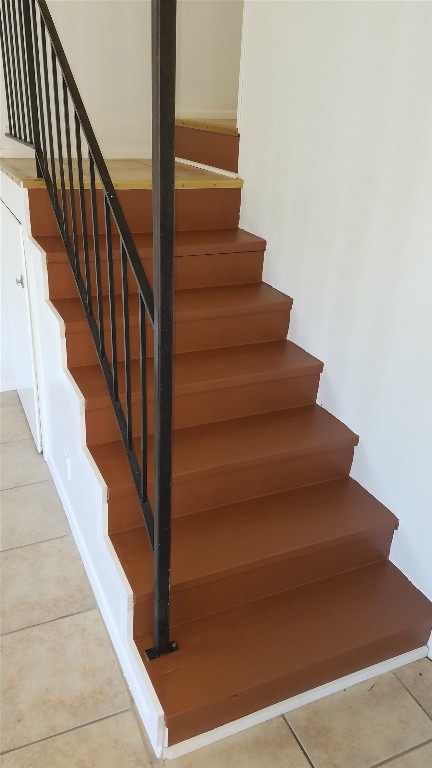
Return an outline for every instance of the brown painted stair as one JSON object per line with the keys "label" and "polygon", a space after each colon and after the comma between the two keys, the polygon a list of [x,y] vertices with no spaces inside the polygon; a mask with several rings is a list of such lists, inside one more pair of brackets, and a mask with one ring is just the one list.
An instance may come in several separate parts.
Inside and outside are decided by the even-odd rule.
{"label": "brown painted stair", "polygon": [[[177,653],[148,663],[144,651],[152,645],[152,555],[120,436],[87,325],[60,240],[42,190],[29,190],[33,232],[47,253],[50,298],[65,321],[68,365],[86,400],[86,442],[108,486],[108,533],[134,594],[134,637],[165,713],[171,745],[345,675],[425,645],[432,627],[432,606],[387,559],[397,519],[349,476],[357,435],[315,403],[322,363],[286,339],[292,300],[260,281],[265,241],[238,228],[239,189],[181,190],[176,191],[174,414],[172,581],[172,637],[181,647]],[[122,203],[133,230],[140,256],[151,278],[150,197],[145,190],[122,191]],[[132,403],[136,441],[140,434],[140,408],[136,297],[131,293]],[[152,413],[152,337],[149,329],[148,410]],[[117,298],[120,302],[119,247],[114,247]],[[152,496],[152,444],[149,440],[149,489]],[[125,389],[121,366],[119,387]]]}

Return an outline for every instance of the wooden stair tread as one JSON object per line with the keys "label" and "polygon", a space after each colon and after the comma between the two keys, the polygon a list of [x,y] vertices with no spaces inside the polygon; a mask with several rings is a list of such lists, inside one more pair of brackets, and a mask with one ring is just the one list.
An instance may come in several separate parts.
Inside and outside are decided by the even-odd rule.
{"label": "wooden stair tread", "polygon": [[427,642],[432,614],[432,605],[390,562],[378,563],[180,625],[172,627],[172,637],[179,645],[179,651],[151,662],[146,662],[145,649],[152,645],[152,637],[137,637],[136,642],[165,713],[169,730],[169,743],[175,743],[269,705],[411,649],[422,646]]}
{"label": "wooden stair tread", "polygon": [[[239,228],[226,230],[209,230],[175,231],[175,256],[180,257],[186,255],[208,255],[222,253],[232,253],[264,250],[267,242],[261,238]],[[46,253],[48,264],[68,261],[61,236],[40,235],[37,240]],[[138,233],[133,235],[135,244],[140,255],[144,258],[152,258],[153,244],[152,233]],[[119,238],[113,235],[113,257],[118,260],[120,256]],[[89,237],[89,250],[93,253],[92,242],[93,238]],[[100,244],[101,253],[105,251],[103,240]]]}
{"label": "wooden stair tread", "polygon": [[200,130],[212,133],[219,133],[238,137],[239,135],[238,129],[236,123],[236,119],[222,119],[200,118],[176,118],[175,125],[177,126]]}
{"label": "wooden stair tread", "polygon": [[[223,469],[232,471],[235,466],[252,466],[280,461],[285,457],[324,451],[333,448],[355,447],[359,438],[337,419],[319,406],[315,405],[252,416],[177,430],[173,437],[173,482],[220,473]],[[110,494],[123,492],[132,487],[133,482],[121,441],[92,446],[91,451],[109,487]],[[153,471],[152,447],[150,442],[148,460],[151,476]]]}
{"label": "wooden stair tread", "polygon": [[[292,490],[197,513],[173,520],[171,582],[173,589],[230,574],[282,557],[292,557],[306,551],[317,551],[338,540],[347,542],[351,539],[385,528],[393,531],[397,526],[397,518],[351,478],[343,478],[338,480]],[[119,532],[110,537],[124,568],[137,601],[141,596],[151,594],[153,589],[151,563],[146,554],[149,546],[146,530],[142,527]]]}
{"label": "wooden stair tread", "polygon": [[[220,348],[180,354],[174,357],[174,395],[177,395],[271,380],[297,376],[307,373],[311,374],[320,373],[323,368],[322,363],[288,340],[274,341],[235,347]],[[110,399],[100,366],[96,365],[71,368],[71,372],[86,399],[86,407],[92,408],[107,405]],[[134,403],[140,401],[141,394],[140,375],[140,362],[134,359],[131,364],[131,383]],[[148,398],[153,399],[153,359],[147,359],[147,376]],[[123,392],[125,375],[123,365],[119,371],[119,389]]]}
{"label": "wooden stair tread", "polygon": [[[292,301],[289,297],[264,283],[227,286],[220,286],[200,289],[180,290],[175,292],[175,322],[234,315],[253,315],[291,308]],[[53,299],[52,302],[71,332],[81,332],[88,329],[88,323],[79,298],[69,298],[65,299]],[[131,295],[129,299],[130,321],[131,325],[138,321],[138,301],[136,295]],[[121,303],[121,296],[116,296],[116,315],[120,318],[122,314]],[[103,300],[106,323],[109,317],[109,307],[108,298],[104,296]]]}
{"label": "wooden stair tread", "polygon": [[[118,190],[152,190],[152,159],[116,158],[106,158],[106,163],[114,188]],[[241,179],[214,172],[208,169],[200,168],[193,165],[175,161],[175,189],[197,189],[241,187],[243,183]],[[0,169],[22,187],[32,190],[46,190],[45,180],[37,176],[34,161],[30,158],[0,158]],[[83,156],[83,173],[85,190],[90,188],[89,160]],[[67,164],[67,159],[63,157],[63,165],[65,176],[65,189],[70,189],[69,174]],[[74,174],[74,189],[79,189],[77,161],[73,158]],[[59,159],[55,157],[57,188],[60,189],[60,166]],[[95,183],[96,190],[102,190],[102,184],[97,173]]]}

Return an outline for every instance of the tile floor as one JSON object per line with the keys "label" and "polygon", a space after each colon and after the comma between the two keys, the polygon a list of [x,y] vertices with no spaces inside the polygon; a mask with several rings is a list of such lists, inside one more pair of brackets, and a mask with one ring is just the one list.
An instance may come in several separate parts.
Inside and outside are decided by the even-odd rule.
{"label": "tile floor", "polygon": [[[124,681],[43,457],[37,454],[16,393],[2,393],[0,402],[1,430],[1,567],[2,589],[1,609],[2,663],[1,768],[160,768],[165,761],[154,759],[139,725]],[[177,768],[371,768],[376,765],[391,768],[432,768],[432,662],[424,659],[294,711],[165,765]]]}

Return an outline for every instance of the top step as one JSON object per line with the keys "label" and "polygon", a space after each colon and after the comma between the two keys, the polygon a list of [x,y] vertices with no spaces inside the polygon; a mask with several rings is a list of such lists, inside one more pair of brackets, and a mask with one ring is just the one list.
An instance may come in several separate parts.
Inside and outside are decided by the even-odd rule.
{"label": "top step", "polygon": [[238,171],[239,137],[235,120],[213,120],[194,118],[196,119],[176,119],[175,136],[175,149],[176,157],[235,173]]}

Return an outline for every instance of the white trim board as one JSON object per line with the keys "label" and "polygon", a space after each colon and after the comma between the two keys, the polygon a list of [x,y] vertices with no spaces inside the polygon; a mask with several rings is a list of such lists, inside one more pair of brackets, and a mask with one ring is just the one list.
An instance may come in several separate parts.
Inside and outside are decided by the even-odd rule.
{"label": "white trim board", "polygon": [[422,647],[382,662],[310,690],[210,731],[172,746],[164,746],[163,755],[166,759],[174,759],[214,743],[218,741],[305,705],[392,670],[426,657],[428,653],[428,646]]}

